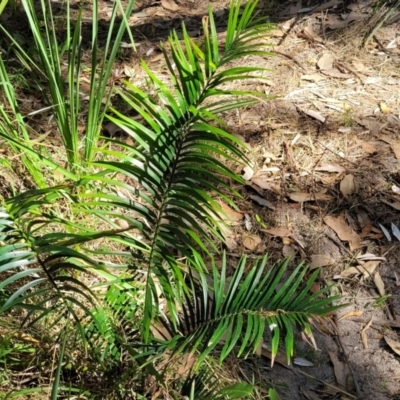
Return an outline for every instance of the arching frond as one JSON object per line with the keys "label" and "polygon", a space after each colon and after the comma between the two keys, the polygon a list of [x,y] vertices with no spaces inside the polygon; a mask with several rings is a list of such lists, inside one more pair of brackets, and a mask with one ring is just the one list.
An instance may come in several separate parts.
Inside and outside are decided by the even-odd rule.
{"label": "arching frond", "polygon": [[87,272],[79,262],[87,263],[90,258],[60,243],[60,233],[39,234],[38,238],[34,237],[36,226],[47,222],[44,220],[36,221],[32,216],[38,206],[45,204],[56,196],[56,191],[42,190],[32,191],[29,197],[26,193],[16,198],[15,208],[12,204],[7,208],[0,211],[1,218],[0,225],[0,272],[3,278],[0,283],[0,290],[5,293],[0,304],[0,315],[13,308],[24,308],[26,311],[24,319],[25,323],[32,324],[52,314],[50,325],[55,325],[62,319],[72,316],[83,337],[85,336],[81,320],[82,313],[96,320],[91,310],[97,304],[96,295],[75,275]]}
{"label": "arching frond", "polygon": [[[140,122],[115,110],[108,118],[127,133],[133,140],[133,146],[111,139],[112,149],[99,149],[105,160],[92,164],[105,172],[83,178],[88,181],[105,183],[112,187],[123,188],[128,198],[123,198],[119,195],[92,194],[92,205],[123,209],[141,221],[140,227],[141,233],[149,243],[149,249],[144,328],[144,339],[149,340],[150,322],[154,315],[154,305],[157,301],[157,287],[163,291],[172,315],[177,315],[176,300],[182,297],[186,287],[181,270],[175,260],[178,253],[189,258],[197,250],[208,252],[217,250],[215,239],[221,239],[217,214],[222,210],[214,198],[218,195],[233,205],[231,198],[238,195],[231,183],[242,183],[242,179],[231,168],[232,161],[242,162],[246,160],[243,144],[231,134],[215,124],[220,122],[218,114],[233,108],[254,103],[262,94],[230,89],[227,85],[231,82],[257,78],[262,79],[267,69],[260,67],[232,67],[229,63],[246,55],[256,54],[269,55],[261,46],[260,38],[267,36],[270,25],[251,20],[256,1],[249,2],[239,14],[240,2],[233,1],[230,8],[227,41],[224,51],[220,51],[220,44],[211,7],[208,17],[203,20],[204,33],[203,44],[190,38],[183,25],[183,41],[179,40],[175,31],[169,38],[170,51],[163,49],[172,87],[155,75],[143,61],[142,65],[155,91],[153,98],[128,82],[125,90],[118,93],[144,121]],[[123,184],[107,176],[107,170],[111,174],[123,174],[126,178]],[[171,280],[179,283],[180,290],[171,290]],[[228,101],[227,96],[236,96]]]}
{"label": "arching frond", "polygon": [[253,386],[243,383],[239,383],[222,387],[220,379],[214,373],[211,369],[204,368],[197,373],[190,374],[185,381],[182,388],[181,393],[183,396],[187,396],[190,400],[230,400],[244,398],[250,395],[253,389]]}
{"label": "arching frond", "polygon": [[308,268],[300,263],[285,279],[282,286],[278,286],[286,271],[288,260],[266,269],[267,257],[255,262],[252,268],[244,275],[247,262],[246,257],[242,257],[237,266],[234,275],[230,278],[226,278],[226,261],[224,257],[221,273],[214,264],[212,268],[212,283],[211,288],[205,278],[192,277],[191,282],[194,295],[186,298],[183,304],[178,329],[165,317],[162,322],[172,338],[169,343],[175,343],[173,348],[176,352],[197,351],[199,355],[198,363],[199,365],[209,353],[219,346],[221,363],[235,348],[238,357],[244,353],[256,351],[265,333],[265,328],[272,333],[272,355],[276,354],[283,335],[288,362],[293,354],[294,338],[294,326],[303,329],[310,333],[309,319],[314,316],[324,315],[338,308],[332,304],[334,297],[320,297],[328,292],[328,287],[313,294],[309,292],[320,271],[315,271],[305,280],[305,275]]}

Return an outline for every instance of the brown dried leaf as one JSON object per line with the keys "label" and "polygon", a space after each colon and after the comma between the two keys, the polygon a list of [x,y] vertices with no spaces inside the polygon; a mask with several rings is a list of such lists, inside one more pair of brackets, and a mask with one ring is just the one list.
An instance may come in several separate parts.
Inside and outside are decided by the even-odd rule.
{"label": "brown dried leaf", "polygon": [[243,237],[243,244],[247,249],[251,250],[255,250],[257,247],[261,242],[261,238],[257,235],[244,233],[242,237]]}
{"label": "brown dried leaf", "polygon": [[322,73],[330,77],[342,79],[347,79],[352,78],[352,75],[350,74],[346,74],[341,72],[337,69],[336,68],[332,68],[330,69],[326,69],[322,70]]}
{"label": "brown dried leaf", "polygon": [[309,116],[316,119],[317,120],[323,123],[325,123],[326,119],[322,114],[314,110],[309,109],[307,110],[303,110],[304,113]]}
{"label": "brown dried leaf", "polygon": [[357,233],[349,226],[345,222],[343,219],[330,216],[324,217],[324,222],[332,229],[333,229],[342,241],[349,241],[350,250],[352,251],[359,247],[361,243],[361,240]]}
{"label": "brown dried leaf", "polygon": [[295,256],[296,256],[296,252],[294,248],[292,246],[284,244],[282,251],[283,256],[292,260],[294,260]]}
{"label": "brown dried leaf", "polygon": [[314,254],[316,255],[311,255],[311,259],[312,261],[309,267],[311,271],[312,270],[322,267],[334,264],[336,261],[331,256],[324,254]]}
{"label": "brown dried leaf", "polygon": [[225,244],[230,251],[234,251],[238,246],[238,244],[236,241],[235,233],[227,226],[225,225],[221,225],[220,227],[222,236],[223,236]]}
{"label": "brown dried leaf", "polygon": [[397,159],[400,160],[400,141],[395,141],[397,142],[393,142],[391,145],[393,152],[394,152]]}
{"label": "brown dried leaf", "polygon": [[177,11],[181,8],[172,0],[161,0],[161,3],[164,8],[170,11]]}
{"label": "brown dried leaf", "polygon": [[381,296],[385,296],[385,286],[381,276],[379,272],[380,271],[377,271],[374,276],[374,281],[375,285],[377,288],[380,295]]}
{"label": "brown dried leaf", "polygon": [[300,79],[314,82],[318,83],[321,81],[326,80],[326,77],[318,73],[313,73],[315,74],[307,75],[309,74],[302,75]]}
{"label": "brown dried leaf", "polygon": [[328,176],[323,176],[319,177],[319,179],[324,185],[328,185],[328,186],[335,182],[339,178],[341,174],[339,173],[340,174],[336,174]]}
{"label": "brown dried leaf", "polygon": [[122,229],[127,229],[131,226],[130,225],[126,220],[119,218],[115,220],[115,223]]}
{"label": "brown dried leaf", "polygon": [[243,216],[243,214],[234,210],[229,206],[223,202],[219,200],[218,199],[217,203],[221,206],[222,212],[218,213],[222,219],[224,219],[228,224],[233,225],[238,223],[242,220]]}
{"label": "brown dried leaf", "polygon": [[266,229],[260,229],[260,231],[270,234],[274,236],[283,237],[287,237],[291,235],[291,231],[289,229],[282,227],[274,227],[276,228]]}
{"label": "brown dried leaf", "polygon": [[368,349],[368,342],[367,335],[367,331],[370,327],[372,323],[373,319],[373,315],[370,320],[365,326],[362,330],[361,333],[361,337],[364,349]]}
{"label": "brown dried leaf", "polygon": [[338,321],[339,323],[342,320],[353,317],[360,317],[363,313],[363,311],[359,310],[355,311],[353,311],[346,314],[339,318]]}
{"label": "brown dried leaf", "polygon": [[151,63],[158,62],[163,58],[164,58],[164,54],[161,52],[159,53],[157,53],[148,60],[146,60],[146,63],[149,62]]}
{"label": "brown dried leaf", "polygon": [[321,290],[321,286],[318,282],[314,282],[311,286],[310,288],[310,292],[312,293],[316,293],[320,291]]}
{"label": "brown dried leaf", "polygon": [[386,263],[387,259],[386,258],[381,256],[377,256],[371,253],[364,253],[366,254],[361,254],[358,256],[357,257],[358,260],[365,261],[385,261]]}
{"label": "brown dried leaf", "polygon": [[356,142],[360,145],[361,145],[362,150],[369,154],[373,154],[377,152],[377,150],[376,146],[371,143],[366,142],[362,141],[360,141]]}
{"label": "brown dried leaf", "polygon": [[333,199],[333,197],[329,195],[326,194],[324,190],[320,192],[314,194],[312,193],[307,193],[301,192],[291,193],[289,196],[290,199],[297,202],[318,201],[329,201]]}
{"label": "brown dried leaf", "polygon": [[226,236],[225,239],[225,244],[227,247],[229,251],[233,251],[237,249],[238,245],[238,243],[236,241],[233,236]]}
{"label": "brown dried leaf", "polygon": [[328,172],[345,172],[345,168],[339,165],[323,165],[315,168],[315,171]]}
{"label": "brown dried leaf", "polygon": [[323,39],[313,30],[311,26],[306,26],[303,31],[306,36],[318,42],[323,42]]}
{"label": "brown dried leaf", "polygon": [[[375,232],[374,235],[372,232],[374,228],[371,223],[362,227],[362,232],[361,230],[360,236],[362,239],[373,236],[375,237],[376,236]],[[381,234],[383,238],[383,234],[381,232]]]}
{"label": "brown dried leaf", "polygon": [[400,211],[400,203],[399,201],[395,202],[392,203],[383,199],[380,201],[390,206],[395,209]]}
{"label": "brown dried leaf", "polygon": [[[265,151],[262,156],[264,158],[268,160],[269,159],[273,160],[277,160],[278,158],[272,153],[268,151]],[[282,124],[283,126],[285,125],[283,124]],[[271,129],[273,129],[272,126]]]}
{"label": "brown dried leaf", "polygon": [[358,186],[357,182],[352,174],[347,174],[349,175],[344,176],[340,184],[340,190],[344,197],[347,198],[358,191]]}
{"label": "brown dried leaf", "polygon": [[322,57],[318,60],[317,64],[319,68],[320,69],[324,71],[324,70],[328,70],[333,68],[333,64],[334,60],[333,54],[329,52],[327,52],[322,55]]}
{"label": "brown dried leaf", "polygon": [[344,271],[340,274],[341,277],[345,277],[359,274],[363,274],[363,277],[366,278],[371,277],[376,268],[380,263],[380,261],[369,261],[364,264],[357,267],[351,267]]}
{"label": "brown dried leaf", "polygon": [[348,365],[340,361],[336,353],[334,352],[328,351],[329,356],[333,365],[336,379],[337,382],[341,387],[346,388],[347,382],[347,380],[349,373]]}
{"label": "brown dried leaf", "polygon": [[253,183],[263,189],[272,191],[276,193],[277,194],[281,195],[283,194],[281,189],[279,185],[257,178],[253,178],[252,181]]}
{"label": "brown dried leaf", "polygon": [[362,62],[358,61],[353,61],[352,63],[355,68],[358,72],[362,72],[365,73],[369,72],[369,70]]}
{"label": "brown dried leaf", "polygon": [[400,356],[400,343],[389,338],[390,337],[384,336],[384,338],[386,342],[389,346],[396,354]]}

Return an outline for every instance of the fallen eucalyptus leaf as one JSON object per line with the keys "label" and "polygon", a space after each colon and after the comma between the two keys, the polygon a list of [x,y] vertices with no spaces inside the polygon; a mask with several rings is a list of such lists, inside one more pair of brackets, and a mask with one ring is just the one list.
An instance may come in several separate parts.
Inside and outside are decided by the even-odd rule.
{"label": "fallen eucalyptus leaf", "polygon": [[400,343],[391,339],[386,336],[384,336],[384,338],[386,342],[389,346],[396,354],[400,356]]}
{"label": "fallen eucalyptus leaf", "polygon": [[340,274],[340,277],[346,277],[354,275],[363,274],[363,277],[366,278],[371,277],[376,268],[380,263],[380,261],[369,261],[364,264],[365,265],[360,265],[356,267],[351,267],[344,271]]}
{"label": "fallen eucalyptus leaf", "polygon": [[391,236],[389,232],[384,226],[379,223],[379,225],[386,238],[390,243],[392,239],[391,240]]}
{"label": "fallen eucalyptus leaf", "polygon": [[335,78],[343,79],[347,79],[352,78],[352,75],[350,74],[346,74],[341,72],[337,69],[336,68],[332,68],[330,69],[326,69],[322,70],[322,73],[327,76]]}
{"label": "fallen eucalyptus leaf", "polygon": [[337,384],[346,389],[347,385],[347,381],[350,374],[350,372],[347,364],[340,361],[336,353],[337,352],[334,352],[328,351],[329,356],[334,368],[334,373],[336,378]]}
{"label": "fallen eucalyptus leaf", "polygon": [[345,168],[339,165],[323,165],[315,168],[315,171],[328,172],[345,172]]}
{"label": "fallen eucalyptus leaf", "polygon": [[222,211],[218,213],[221,218],[222,219],[230,225],[234,225],[239,223],[242,219],[243,217],[242,213],[238,212],[234,210],[229,206],[223,202],[221,201],[216,201],[220,206],[222,210]]}
{"label": "fallen eucalyptus leaf", "polygon": [[398,201],[392,203],[383,199],[381,201],[386,204],[395,209],[400,211],[400,202]]}
{"label": "fallen eucalyptus leaf", "polygon": [[276,228],[266,229],[260,229],[260,231],[270,234],[274,236],[283,237],[287,237],[291,235],[291,231],[289,229],[282,227],[274,227]]}
{"label": "fallen eucalyptus leaf", "polygon": [[250,231],[252,228],[253,227],[252,220],[249,214],[246,214],[244,215],[245,219],[245,226],[248,231]]}
{"label": "fallen eucalyptus leaf", "polygon": [[364,348],[364,349],[368,349],[368,342],[367,335],[367,331],[370,327],[372,323],[373,319],[373,315],[370,320],[362,330],[361,333],[361,337]]}
{"label": "fallen eucalyptus leaf", "polygon": [[249,197],[260,205],[263,206],[267,207],[273,210],[275,210],[275,206],[272,203],[265,199],[259,196],[255,195],[250,195]]}
{"label": "fallen eucalyptus leaf", "polygon": [[357,310],[348,313],[339,318],[338,321],[339,323],[342,320],[353,317],[360,317],[363,313],[363,311],[361,310]]}
{"label": "fallen eucalyptus leaf", "polygon": [[377,256],[371,253],[365,253],[367,254],[357,256],[357,259],[361,261],[387,261],[385,257],[383,257]]}
{"label": "fallen eucalyptus leaf", "polygon": [[281,195],[283,194],[281,189],[280,186],[274,183],[266,181],[262,179],[256,178],[252,178],[252,182],[256,185],[258,186],[262,189],[273,191],[275,193]]}
{"label": "fallen eucalyptus leaf", "polygon": [[314,363],[305,359],[301,357],[295,357],[293,360],[293,364],[306,367],[310,367],[314,366]]}
{"label": "fallen eucalyptus leaf", "polygon": [[344,219],[340,218],[335,218],[331,216],[324,217],[324,222],[332,229],[333,229],[338,236],[341,240],[349,242],[350,250],[352,251],[358,248],[361,244],[361,239],[357,233],[348,225],[345,223]]}
{"label": "fallen eucalyptus leaf", "polygon": [[321,81],[328,79],[324,76],[318,73],[315,73],[310,75],[306,74],[301,76],[300,79],[303,80],[312,81],[318,83]]}
{"label": "fallen eucalyptus leaf", "polygon": [[312,261],[309,267],[311,271],[312,270],[322,267],[330,265],[332,265],[337,261],[330,256],[326,254],[314,254],[316,255],[311,255],[311,259]]}
{"label": "fallen eucalyptus leaf", "polygon": [[358,190],[358,185],[354,177],[354,175],[350,174],[346,174],[340,183],[340,190],[343,195],[346,199],[351,195],[357,192]]}
{"label": "fallen eucalyptus leaf", "polygon": [[255,250],[257,247],[261,242],[261,238],[257,235],[243,234],[243,244],[247,249],[251,250]]}
{"label": "fallen eucalyptus leaf", "polygon": [[400,241],[400,231],[398,227],[392,222],[391,225],[391,229],[394,236]]}
{"label": "fallen eucalyptus leaf", "polygon": [[380,295],[381,296],[385,296],[385,286],[379,271],[377,271],[374,276],[374,281],[376,288],[377,288]]}
{"label": "fallen eucalyptus leaf", "polygon": [[317,65],[321,71],[332,69],[333,67],[334,58],[332,53],[328,52],[325,52],[319,60],[318,59]]}
{"label": "fallen eucalyptus leaf", "polygon": [[306,26],[303,31],[305,34],[305,35],[314,40],[322,43],[323,41],[322,37],[317,34],[312,28],[311,26]]}
{"label": "fallen eucalyptus leaf", "polygon": [[181,8],[172,0],[161,0],[161,5],[166,9],[170,11],[177,11]]}
{"label": "fallen eucalyptus leaf", "polygon": [[323,123],[325,123],[326,119],[322,114],[314,110],[309,110],[311,109],[304,111],[304,113],[313,118],[314,118],[319,121]]}
{"label": "fallen eucalyptus leaf", "polygon": [[291,193],[289,196],[290,199],[297,202],[318,201],[330,201],[334,198],[331,196],[326,194],[324,190],[320,192],[316,193],[309,193],[299,192]]}

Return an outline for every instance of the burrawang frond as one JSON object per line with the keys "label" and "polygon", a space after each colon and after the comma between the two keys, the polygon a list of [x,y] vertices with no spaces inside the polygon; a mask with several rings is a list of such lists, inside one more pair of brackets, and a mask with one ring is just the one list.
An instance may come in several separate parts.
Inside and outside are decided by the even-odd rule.
{"label": "burrawang frond", "polygon": [[[272,334],[272,355],[276,356],[282,336],[284,336],[286,352],[289,364],[293,354],[294,342],[294,327],[311,332],[308,320],[314,316],[324,315],[340,307],[331,303],[339,297],[323,297],[329,290],[329,286],[314,294],[310,293],[310,288],[315,281],[319,271],[314,271],[310,277],[304,281],[307,266],[300,264],[285,279],[283,286],[278,286],[286,270],[288,260],[266,269],[267,257],[255,262],[245,276],[244,271],[248,263],[246,257],[242,257],[235,269],[235,274],[230,278],[226,278],[226,260],[225,257],[220,272],[214,263],[212,269],[212,283],[211,288],[207,279],[199,279],[198,275],[191,275],[192,296],[186,298],[182,305],[178,328],[174,328],[166,314],[162,322],[168,331],[174,344],[173,351],[178,352],[198,351],[198,365],[201,365],[207,355],[218,347],[221,362],[235,349],[237,356],[257,350],[268,326]],[[202,265],[194,268],[200,270],[206,267]]]}
{"label": "burrawang frond", "polygon": [[238,383],[231,385],[224,385],[218,376],[217,377],[212,369],[204,368],[196,373],[189,374],[184,383],[180,394],[191,400],[221,400],[245,398],[251,394],[253,390],[253,386],[245,383]]}
{"label": "burrawang frond", "polygon": [[[173,309],[175,301],[169,296],[182,296],[170,290],[170,281],[181,282],[183,292],[187,291],[183,275],[175,261],[175,253],[188,257],[198,250],[205,252],[216,251],[215,239],[221,239],[218,215],[220,207],[210,192],[225,199],[239,195],[232,187],[232,182],[242,183],[241,177],[234,173],[229,166],[230,161],[242,162],[246,160],[244,145],[230,133],[214,123],[219,121],[218,114],[236,107],[251,104],[258,99],[253,92],[224,89],[224,85],[229,82],[257,78],[261,79],[266,69],[257,67],[227,67],[227,60],[239,59],[253,51],[250,38],[258,38],[266,25],[252,25],[250,17],[257,2],[251,2],[252,7],[246,6],[243,15],[239,18],[240,3],[233,2],[231,8],[228,30],[229,44],[222,53],[211,8],[208,17],[204,19],[204,30],[203,45],[194,41],[183,26],[183,41],[174,31],[169,38],[169,50],[163,49],[171,84],[167,84],[153,73],[143,61],[142,65],[155,91],[155,96],[151,97],[129,83],[119,93],[126,103],[142,117],[144,122],[139,122],[112,109],[114,115],[107,117],[132,138],[134,145],[128,145],[112,139],[113,150],[101,150],[107,160],[93,164],[111,173],[121,173],[136,184],[123,186],[135,198],[140,198],[142,202],[130,201],[131,210],[147,219],[142,230],[150,240],[150,249],[148,283],[148,293],[157,292],[156,286],[160,286]],[[155,300],[148,297],[145,304],[144,338],[149,339],[150,320],[153,316]],[[109,198],[110,206],[118,207],[121,201]],[[212,100],[211,97],[232,95],[230,99]],[[159,282],[155,285],[153,273]],[[259,49],[258,53],[270,54]],[[249,93],[252,99],[244,99]],[[172,315],[177,315],[176,310],[172,310]],[[118,145],[121,150],[114,150]],[[95,180],[96,176],[89,177]]]}

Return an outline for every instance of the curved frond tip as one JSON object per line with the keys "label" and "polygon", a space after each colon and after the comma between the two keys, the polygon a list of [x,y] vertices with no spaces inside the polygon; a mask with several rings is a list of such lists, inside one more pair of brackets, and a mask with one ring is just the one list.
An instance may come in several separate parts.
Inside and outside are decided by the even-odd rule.
{"label": "curved frond tip", "polygon": [[[308,291],[318,276],[318,270],[305,280],[308,267],[302,264],[298,265],[293,272],[286,276],[288,259],[267,269],[267,256],[255,262],[251,269],[244,273],[247,262],[246,257],[242,257],[238,264],[232,277],[226,278],[226,260],[224,260],[220,272],[214,263],[212,267],[213,283],[211,288],[207,280],[191,275],[193,297],[186,297],[186,301],[181,304],[182,311],[177,330],[170,324],[166,316],[162,322],[175,340],[176,345],[174,349],[178,352],[197,351],[199,355],[198,364],[214,349],[219,348],[221,362],[235,349],[238,356],[244,353],[255,352],[267,331],[272,333],[272,355],[276,356],[283,335],[288,362],[293,354],[294,342],[294,328],[300,328],[310,332],[310,322],[313,317],[322,316],[340,307],[332,304],[338,297],[322,297],[329,291],[329,287],[323,289],[313,295]],[[284,275],[285,279],[282,286],[278,286]],[[197,266],[198,271],[205,266]]]}

